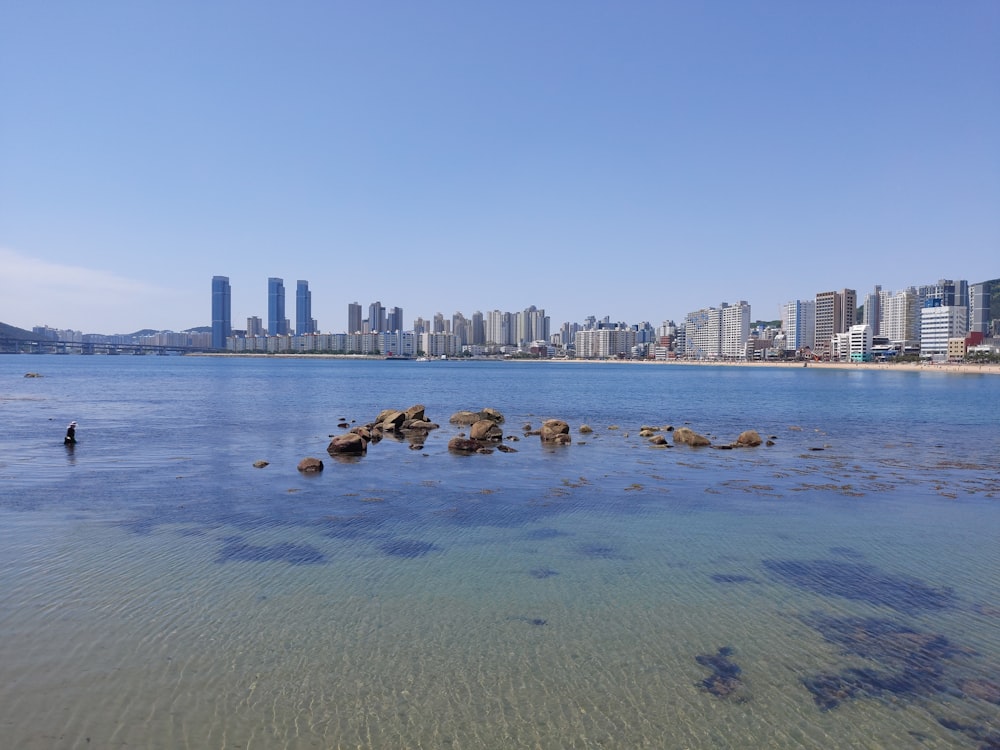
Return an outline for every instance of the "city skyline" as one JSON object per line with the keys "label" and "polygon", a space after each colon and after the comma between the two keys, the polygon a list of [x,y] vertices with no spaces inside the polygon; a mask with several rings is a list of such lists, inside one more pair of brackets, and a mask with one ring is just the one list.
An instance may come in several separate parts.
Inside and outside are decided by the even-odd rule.
{"label": "city skyline", "polygon": [[584,3],[493,7],[447,1],[434,6],[222,3],[208,7],[183,0],[172,4],[62,6],[55,11],[29,3],[12,4],[0,29],[0,95],[6,106],[0,141],[0,319],[21,327],[48,325],[114,333],[142,327],[177,330],[208,324],[203,280],[222,270],[231,279],[233,319],[268,316],[258,303],[261,278],[309,279],[313,317],[326,329],[338,327],[344,305],[355,299],[385,301],[420,316],[490,307],[513,311],[542,298],[554,322],[594,315],[631,320],[679,319],[688,311],[725,300],[746,300],[763,318],[776,318],[781,304],[829,289],[899,288],[940,278],[993,278],[1000,237],[1000,4],[982,0],[953,4],[806,5],[775,1],[713,5]]}

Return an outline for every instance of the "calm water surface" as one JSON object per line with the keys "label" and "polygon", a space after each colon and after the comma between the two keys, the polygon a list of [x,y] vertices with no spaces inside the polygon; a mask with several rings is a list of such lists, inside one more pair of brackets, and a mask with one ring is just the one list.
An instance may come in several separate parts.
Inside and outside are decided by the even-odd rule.
{"label": "calm water surface", "polygon": [[[1000,377],[848,370],[516,363],[416,362],[10,355],[0,358],[0,735],[15,748],[661,748],[1000,748]],[[440,426],[418,450],[404,440],[383,439],[357,461],[333,461],[324,450],[339,422],[371,422],[380,410],[420,404]],[[488,406],[503,411],[511,454],[449,455],[452,412]],[[638,428],[686,425],[722,444],[753,428],[775,445],[736,450],[653,447]],[[575,444],[548,449],[522,430],[553,416],[570,422]],[[319,476],[301,476],[295,466],[305,456],[321,457],[326,468]],[[79,443],[71,452],[61,445],[66,423],[76,419]]]}

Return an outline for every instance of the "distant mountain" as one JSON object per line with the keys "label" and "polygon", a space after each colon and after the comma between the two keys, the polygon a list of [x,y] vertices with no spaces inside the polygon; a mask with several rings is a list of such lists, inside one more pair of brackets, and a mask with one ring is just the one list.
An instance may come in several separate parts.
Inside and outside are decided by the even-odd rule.
{"label": "distant mountain", "polygon": [[36,338],[33,332],[22,329],[0,322],[0,336],[7,338],[20,339],[32,339]]}
{"label": "distant mountain", "polygon": [[212,333],[212,326],[199,326],[194,328],[185,329],[182,333]]}

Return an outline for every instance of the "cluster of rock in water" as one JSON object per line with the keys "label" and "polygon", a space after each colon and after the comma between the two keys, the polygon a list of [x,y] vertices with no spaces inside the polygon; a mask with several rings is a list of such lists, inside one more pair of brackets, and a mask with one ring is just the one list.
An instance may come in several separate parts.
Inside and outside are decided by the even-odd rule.
{"label": "cluster of rock in water", "polygon": [[[388,435],[409,441],[412,450],[421,450],[430,431],[438,429],[440,425],[427,419],[424,405],[416,404],[404,410],[383,409],[372,422],[352,427],[343,417],[338,426],[348,431],[332,436],[326,451],[332,456],[361,456],[366,453],[369,445],[378,442]],[[462,410],[455,413],[448,419],[451,424],[468,428],[468,433],[462,432],[449,440],[448,451],[460,454],[487,454],[497,450],[503,452],[517,452],[506,442],[517,442],[520,438],[515,435],[504,436],[502,425],[506,422],[504,415],[496,409],[487,407],[477,411]],[[642,426],[638,434],[655,446],[672,447],[664,433],[672,433],[673,444],[724,449],[760,446],[765,442],[754,429],[741,432],[734,443],[714,445],[710,439],[686,427],[668,426]],[[547,419],[536,429],[529,423],[522,426],[523,437],[538,436],[542,444],[567,445],[572,443],[569,423],[560,419]],[[310,473],[322,471],[324,465],[320,459],[307,457],[298,464],[299,472]],[[594,431],[589,425],[580,425],[580,434],[589,434]],[[773,436],[765,444],[773,445]],[[258,462],[263,467],[267,462]]]}

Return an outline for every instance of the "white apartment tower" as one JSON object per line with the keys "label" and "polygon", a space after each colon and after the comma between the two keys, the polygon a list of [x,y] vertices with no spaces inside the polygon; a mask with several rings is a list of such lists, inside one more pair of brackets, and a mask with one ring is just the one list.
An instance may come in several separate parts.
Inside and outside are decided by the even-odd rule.
{"label": "white apartment tower", "polygon": [[814,300],[797,300],[784,304],[781,309],[781,317],[782,329],[785,335],[785,342],[784,349],[792,351],[798,351],[807,347],[811,350],[815,345],[815,327],[816,305]]}

